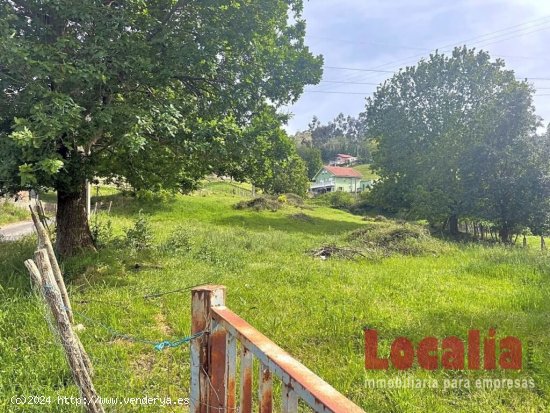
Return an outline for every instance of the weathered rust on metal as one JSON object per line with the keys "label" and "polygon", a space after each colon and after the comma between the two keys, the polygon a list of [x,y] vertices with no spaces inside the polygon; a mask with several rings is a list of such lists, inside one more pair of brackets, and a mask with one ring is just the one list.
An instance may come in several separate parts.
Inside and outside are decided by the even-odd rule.
{"label": "weathered rust on metal", "polygon": [[260,366],[260,372],[259,401],[260,404],[259,409],[259,413],[272,413],[273,403],[272,392],[273,394],[273,379],[272,374],[268,367],[261,363]]}
{"label": "weathered rust on metal", "polygon": [[[206,334],[191,342],[191,378],[190,401],[190,413],[209,413],[209,400],[208,400],[211,369],[210,364],[209,335]],[[225,304],[225,286],[206,285],[192,289],[192,334],[194,334],[205,331],[209,328],[212,322],[211,317],[211,307]]]}
{"label": "weathered rust on metal", "polygon": [[295,394],[316,412],[351,413],[359,413],[364,411],[311,371],[254,328],[244,320],[223,305],[211,309],[213,319],[223,325],[229,334],[234,335],[248,350],[252,352],[269,371],[279,377],[285,386],[289,386]]}
{"label": "weathered rust on metal", "polygon": [[240,387],[241,385],[240,396],[240,413],[252,413],[252,396],[253,374],[253,357],[252,353],[243,346],[241,346],[241,380]]}
{"label": "weathered rust on metal", "polygon": [[227,333],[223,325],[214,323],[210,336],[210,373],[209,406],[211,411],[218,412],[224,412],[226,405],[226,365]]}
{"label": "weathered rust on metal", "polygon": [[236,375],[237,341],[235,337],[227,333],[226,352],[226,380],[225,378],[226,386],[226,411],[231,412],[235,412],[236,402]]}

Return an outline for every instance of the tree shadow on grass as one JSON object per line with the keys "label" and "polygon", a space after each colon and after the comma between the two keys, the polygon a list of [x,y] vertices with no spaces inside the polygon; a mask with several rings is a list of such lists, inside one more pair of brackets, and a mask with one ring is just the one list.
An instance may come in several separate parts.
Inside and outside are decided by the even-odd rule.
{"label": "tree shadow on grass", "polygon": [[17,241],[0,242],[0,290],[15,290],[18,292],[25,293],[31,290],[30,281],[30,277],[23,263],[25,260],[33,258],[36,247],[36,239],[33,235]]}
{"label": "tree shadow on grass", "polygon": [[237,214],[227,217],[220,218],[213,221],[214,224],[244,228],[253,231],[265,231],[270,228],[276,230],[292,233],[301,233],[315,235],[336,235],[340,234],[361,228],[364,224],[345,221],[336,220],[314,217],[309,217],[307,221],[292,218],[290,215],[284,215],[268,213],[259,213],[256,216]]}

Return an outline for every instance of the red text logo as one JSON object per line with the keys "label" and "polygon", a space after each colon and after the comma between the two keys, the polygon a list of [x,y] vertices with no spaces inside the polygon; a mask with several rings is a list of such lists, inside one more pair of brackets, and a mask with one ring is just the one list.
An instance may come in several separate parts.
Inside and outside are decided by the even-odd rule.
{"label": "red text logo", "polygon": [[453,336],[440,340],[435,337],[426,337],[420,341],[416,347],[408,338],[398,337],[392,343],[389,358],[379,358],[378,353],[378,331],[371,329],[365,329],[365,369],[382,370],[388,369],[390,365],[399,370],[406,370],[412,367],[416,358],[420,367],[427,370],[434,370],[440,368],[451,370],[462,370],[466,368],[470,370],[494,370],[497,366],[497,360],[499,368],[518,370],[522,368],[522,345],[519,339],[511,335],[498,340],[497,347],[496,329],[490,329],[487,336],[483,340],[483,347],[479,330],[472,330],[468,331],[467,346],[460,338]]}

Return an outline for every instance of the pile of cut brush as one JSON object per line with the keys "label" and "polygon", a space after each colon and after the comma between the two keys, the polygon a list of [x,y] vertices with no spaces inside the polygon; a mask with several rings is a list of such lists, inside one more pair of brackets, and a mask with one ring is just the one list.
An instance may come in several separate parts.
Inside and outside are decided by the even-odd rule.
{"label": "pile of cut brush", "polygon": [[236,204],[234,208],[238,210],[242,210],[249,209],[257,211],[262,211],[266,210],[274,212],[280,209],[284,205],[275,198],[268,196],[260,196],[249,200],[244,200]]}
{"label": "pile of cut brush", "polygon": [[366,257],[370,259],[379,259],[396,255],[406,255],[411,256],[432,255],[437,256],[448,251],[452,246],[448,243],[432,236],[427,226],[420,223],[405,222],[388,219],[383,220],[378,218],[369,220],[363,227],[348,234],[346,239],[348,246],[325,245],[315,250],[310,251],[310,255],[323,259],[332,258],[338,258],[351,259],[359,257]]}
{"label": "pile of cut brush", "polygon": [[325,259],[333,257],[338,258],[352,259],[360,256],[362,257],[366,256],[360,251],[355,249],[343,247],[339,247],[335,245],[326,245],[319,248],[310,251],[310,254],[314,257],[318,258]]}

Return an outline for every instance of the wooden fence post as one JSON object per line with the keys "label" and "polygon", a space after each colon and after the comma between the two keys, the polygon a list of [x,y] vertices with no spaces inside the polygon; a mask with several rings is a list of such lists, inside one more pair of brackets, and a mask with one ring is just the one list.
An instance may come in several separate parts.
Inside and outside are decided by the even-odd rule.
{"label": "wooden fence post", "polygon": [[83,348],[78,337],[74,332],[68,316],[68,312],[56,282],[47,249],[41,249],[35,252],[35,261],[27,260],[25,263],[36,287],[40,289],[54,319],[62,346],[64,350],[76,384],[79,388],[81,397],[84,401],[84,408],[87,413],[104,413],[102,405],[91,379],[91,364],[88,357]]}
{"label": "wooden fence post", "polygon": [[219,326],[215,326],[212,332],[208,331],[212,327],[212,319],[210,311],[212,307],[225,306],[225,286],[207,285],[205,286],[197,287],[192,290],[192,333],[193,335],[207,330],[206,334],[191,342],[191,376],[190,413],[201,413],[221,412],[226,402],[226,380],[225,376],[226,368],[226,349],[227,333]]}
{"label": "wooden fence post", "polygon": [[35,226],[38,238],[38,249],[44,248],[46,249],[55,280],[63,301],[63,303],[67,311],[67,314],[71,323],[74,323],[74,319],[71,305],[66,288],[60,267],[59,266],[50,238],[46,229],[39,218],[38,207],[36,212],[31,206],[31,216]]}

